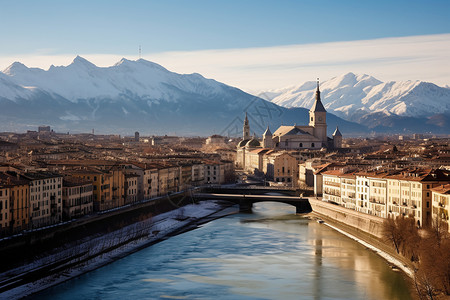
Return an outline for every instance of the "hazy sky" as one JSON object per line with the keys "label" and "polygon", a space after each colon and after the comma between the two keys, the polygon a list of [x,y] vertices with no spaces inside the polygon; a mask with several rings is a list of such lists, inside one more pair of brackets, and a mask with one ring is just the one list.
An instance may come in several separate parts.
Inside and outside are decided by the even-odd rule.
{"label": "hazy sky", "polygon": [[156,62],[175,72],[188,73],[196,72],[208,77],[248,90],[271,89],[296,84],[319,77],[326,79],[351,71],[373,75],[382,80],[396,80],[417,79],[431,81],[441,85],[450,84],[450,0],[436,1],[360,1],[327,0],[321,1],[216,1],[212,0],[158,1],[86,1],[82,0],[72,1],[7,1],[0,0],[0,71],[15,61],[20,61],[31,67],[48,68],[51,64],[68,65],[76,55],[80,55],[100,66],[112,65],[122,57],[137,59],[140,44],[143,58]]}

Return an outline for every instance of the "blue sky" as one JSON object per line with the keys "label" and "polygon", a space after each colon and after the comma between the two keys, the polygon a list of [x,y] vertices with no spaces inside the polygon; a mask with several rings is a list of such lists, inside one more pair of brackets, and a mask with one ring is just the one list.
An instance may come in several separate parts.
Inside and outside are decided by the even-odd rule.
{"label": "blue sky", "polygon": [[[51,1],[47,0],[33,1],[16,0],[12,1],[0,1],[0,41],[0,69],[4,69],[15,60],[24,61],[27,65],[46,68],[53,57],[55,64],[67,64],[77,55],[95,58],[93,62],[99,65],[110,63],[106,58],[125,57],[136,59],[141,44],[144,59],[158,58],[163,53],[182,53],[209,50],[244,49],[275,47],[290,45],[305,45],[349,41],[373,40],[394,37],[421,36],[450,33],[450,1],[361,1],[326,0],[322,1],[217,1],[211,0],[167,1]],[[200,72],[203,70],[177,68],[171,64],[171,70],[183,72]],[[64,62],[61,57],[68,57]]]}

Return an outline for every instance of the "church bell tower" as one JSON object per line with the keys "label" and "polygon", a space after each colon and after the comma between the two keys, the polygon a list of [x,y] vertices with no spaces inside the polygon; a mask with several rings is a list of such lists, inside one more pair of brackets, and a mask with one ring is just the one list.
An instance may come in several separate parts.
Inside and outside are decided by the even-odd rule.
{"label": "church bell tower", "polygon": [[245,114],[245,118],[243,128],[243,140],[247,140],[250,139],[250,129],[249,122],[247,116],[247,111]]}
{"label": "church bell tower", "polygon": [[314,127],[314,136],[321,140],[323,144],[327,144],[327,130],[326,115],[326,111],[321,101],[320,95],[319,84],[319,79],[317,79],[317,87],[315,95],[315,101],[309,113],[309,126]]}

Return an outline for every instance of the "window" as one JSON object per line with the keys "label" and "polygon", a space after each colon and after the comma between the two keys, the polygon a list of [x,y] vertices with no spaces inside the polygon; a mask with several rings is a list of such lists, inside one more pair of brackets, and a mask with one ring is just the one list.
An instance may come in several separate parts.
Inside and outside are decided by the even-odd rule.
{"label": "window", "polygon": [[301,149],[303,147],[303,143],[300,143],[299,146]]}
{"label": "window", "polygon": [[313,117],[311,117],[311,121],[313,121]]}
{"label": "window", "polygon": [[311,147],[315,147],[315,144],[313,143],[312,142]]}

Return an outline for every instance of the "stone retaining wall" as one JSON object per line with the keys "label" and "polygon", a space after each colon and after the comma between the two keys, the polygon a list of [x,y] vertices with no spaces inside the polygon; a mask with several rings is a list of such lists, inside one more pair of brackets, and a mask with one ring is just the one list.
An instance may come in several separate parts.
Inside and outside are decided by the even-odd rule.
{"label": "stone retaining wall", "polygon": [[382,238],[382,231],[383,223],[384,219],[379,217],[374,216],[355,211],[344,207],[326,202],[313,198],[308,198],[313,211],[314,212],[323,216],[352,227],[358,231],[362,231],[371,235],[377,238]]}

